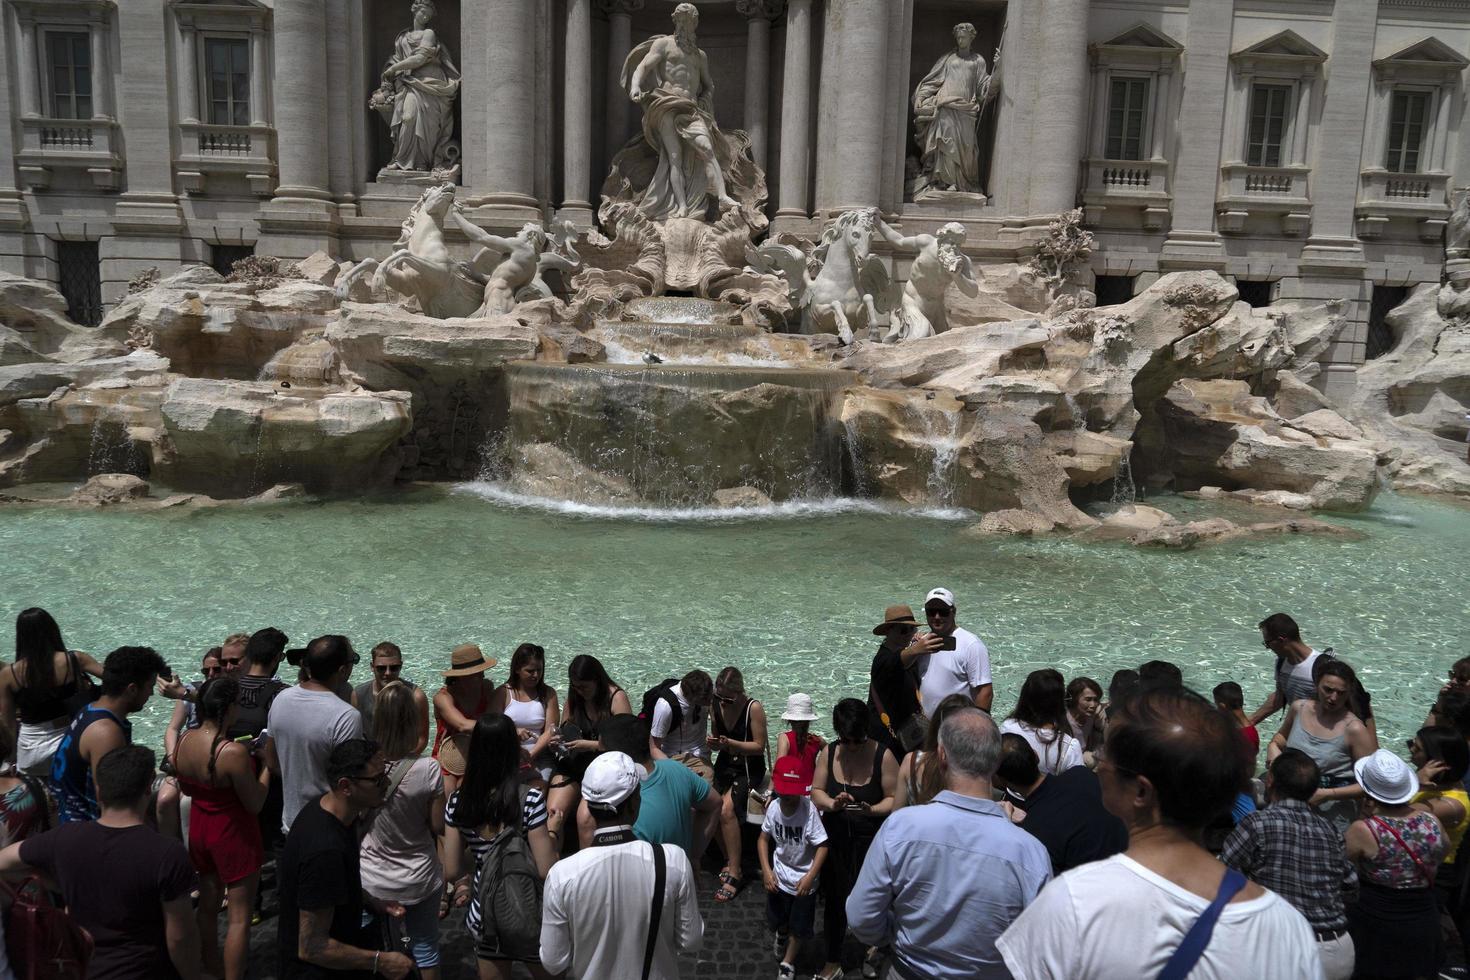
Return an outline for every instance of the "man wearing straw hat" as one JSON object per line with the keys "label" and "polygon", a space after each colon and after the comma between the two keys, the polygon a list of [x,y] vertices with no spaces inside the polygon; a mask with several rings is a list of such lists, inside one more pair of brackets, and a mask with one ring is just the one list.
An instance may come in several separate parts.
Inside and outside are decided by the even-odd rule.
{"label": "man wearing straw hat", "polygon": [[919,625],[908,605],[899,604],[887,607],[883,621],[871,631],[884,639],[870,667],[869,705],[871,720],[870,730],[875,738],[890,748],[899,759],[919,747],[928,728],[918,695],[917,661],[939,649],[941,638],[931,633],[916,636]]}

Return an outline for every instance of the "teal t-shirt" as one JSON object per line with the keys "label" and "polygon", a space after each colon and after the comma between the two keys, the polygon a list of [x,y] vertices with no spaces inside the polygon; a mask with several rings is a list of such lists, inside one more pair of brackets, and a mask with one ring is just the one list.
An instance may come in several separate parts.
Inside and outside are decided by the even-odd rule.
{"label": "teal t-shirt", "polygon": [[693,844],[693,821],[691,808],[705,799],[710,791],[709,785],[699,776],[679,762],[663,759],[655,761],[653,772],[641,783],[639,815],[634,827],[634,833],[641,840],[662,844],[672,844],[687,850]]}

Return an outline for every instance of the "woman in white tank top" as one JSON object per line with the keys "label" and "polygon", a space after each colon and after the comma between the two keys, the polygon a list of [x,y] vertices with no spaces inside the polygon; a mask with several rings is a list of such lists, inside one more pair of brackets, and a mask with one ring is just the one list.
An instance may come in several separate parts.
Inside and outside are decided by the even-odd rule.
{"label": "woman in white tank top", "polygon": [[544,683],[544,651],[539,645],[524,643],[517,648],[512,657],[508,681],[501,687],[500,709],[516,726],[527,762],[538,774],[541,782],[550,780],[553,759],[547,750],[557,737],[555,725],[547,722],[560,716],[556,691]]}

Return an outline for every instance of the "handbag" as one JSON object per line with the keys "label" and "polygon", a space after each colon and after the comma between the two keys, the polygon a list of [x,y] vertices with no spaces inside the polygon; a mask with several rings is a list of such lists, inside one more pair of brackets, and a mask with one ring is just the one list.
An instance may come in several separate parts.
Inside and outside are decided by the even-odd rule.
{"label": "handbag", "polygon": [[62,700],[70,716],[74,718],[76,714],[97,700],[100,695],[100,687],[92,676],[81,669],[74,651],[68,651],[67,656],[74,684],[74,692]]}
{"label": "handbag", "polygon": [[38,877],[31,876],[17,887],[6,885],[12,901],[5,919],[6,951],[18,980],[85,980],[94,945],[93,938],[62,909],[56,907]]}

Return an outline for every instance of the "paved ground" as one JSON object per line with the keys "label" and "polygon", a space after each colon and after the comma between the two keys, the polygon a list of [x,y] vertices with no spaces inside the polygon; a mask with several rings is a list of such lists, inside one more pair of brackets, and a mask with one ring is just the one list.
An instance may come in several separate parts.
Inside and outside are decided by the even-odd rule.
{"label": "paved ground", "polygon": [[[773,955],[772,934],[765,922],[765,896],[756,873],[747,879],[754,883],[730,903],[716,903],[713,897],[719,882],[709,870],[699,872],[700,909],[705,921],[705,940],[699,954],[681,960],[681,975],[692,980],[767,980],[776,976],[777,958]],[[462,913],[453,913],[443,924],[444,959],[443,980],[472,980],[477,976],[473,948],[462,924]],[[252,931],[251,976],[257,980],[276,977],[276,921],[272,915]],[[799,976],[806,977],[822,968],[821,933],[821,913],[819,908],[816,939],[807,945],[798,966]],[[847,978],[857,980],[862,949],[850,939],[846,953]],[[267,914],[273,911],[274,895],[266,895]],[[530,976],[517,970],[517,977]]]}

